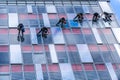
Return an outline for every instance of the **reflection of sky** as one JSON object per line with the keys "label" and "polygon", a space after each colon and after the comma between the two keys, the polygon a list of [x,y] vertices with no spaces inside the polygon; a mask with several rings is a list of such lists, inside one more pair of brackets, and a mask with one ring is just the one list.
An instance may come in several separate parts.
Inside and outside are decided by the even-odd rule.
{"label": "reflection of sky", "polygon": [[120,0],[110,0],[110,3],[112,7],[115,14],[116,14],[117,18],[119,21],[120,23],[120,8],[119,10],[120,6]]}

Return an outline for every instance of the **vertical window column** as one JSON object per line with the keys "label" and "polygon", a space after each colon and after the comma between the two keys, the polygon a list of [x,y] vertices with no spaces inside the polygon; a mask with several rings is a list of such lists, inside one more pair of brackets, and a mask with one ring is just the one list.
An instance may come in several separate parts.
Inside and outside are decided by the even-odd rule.
{"label": "vertical window column", "polygon": [[38,44],[37,39],[36,33],[36,29],[34,28],[30,28],[31,34],[31,38],[32,44]]}

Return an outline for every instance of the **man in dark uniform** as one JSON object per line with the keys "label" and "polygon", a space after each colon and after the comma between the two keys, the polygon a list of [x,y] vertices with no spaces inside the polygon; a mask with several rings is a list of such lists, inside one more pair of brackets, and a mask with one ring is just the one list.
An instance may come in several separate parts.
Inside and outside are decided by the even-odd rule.
{"label": "man in dark uniform", "polygon": [[[75,15],[75,19],[74,17],[73,21],[76,21],[80,23],[82,26],[83,18],[84,20],[83,13],[78,13],[76,17]],[[77,20],[76,19],[77,17]]]}
{"label": "man in dark uniform", "polygon": [[[24,41],[24,33],[25,31],[24,26],[21,22],[17,27],[18,33],[18,41],[20,41],[20,37],[21,37],[21,41]],[[22,35],[21,36],[21,34],[22,34]]]}
{"label": "man in dark uniform", "polygon": [[106,22],[108,21],[109,22],[113,21],[111,19],[111,14],[106,12],[102,13],[105,15],[105,18],[102,19]]}
{"label": "man in dark uniform", "polygon": [[47,38],[48,33],[48,29],[46,27],[42,27],[40,31],[39,30],[38,34],[42,33],[42,37]]}
{"label": "man in dark uniform", "polygon": [[93,15],[92,22],[97,22],[99,20],[100,16],[96,11]]}
{"label": "man in dark uniform", "polygon": [[56,25],[56,26],[60,26],[58,25],[61,24],[61,28],[64,28],[64,24],[66,24],[66,21],[64,17],[60,18],[60,19]]}

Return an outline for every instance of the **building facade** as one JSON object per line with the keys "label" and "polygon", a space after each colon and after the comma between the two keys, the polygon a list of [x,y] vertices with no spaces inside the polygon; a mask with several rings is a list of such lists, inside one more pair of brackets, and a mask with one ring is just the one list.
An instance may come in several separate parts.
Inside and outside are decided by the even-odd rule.
{"label": "building facade", "polygon": [[[43,1],[35,0],[37,1],[27,0],[28,1],[20,0],[16,0],[18,1],[12,0],[8,1],[4,0],[0,0],[0,80],[120,80],[120,44],[119,46],[120,40],[120,27],[117,22],[114,13],[111,8],[108,1],[103,0],[99,1],[98,0],[90,1],[92,0],[87,1],[73,0],[49,0]],[[112,20],[111,25],[103,21],[102,16],[98,22],[99,23],[92,24],[93,13],[97,12],[101,15],[104,11],[112,14]],[[17,38],[18,33],[17,26],[19,23],[23,23],[25,27],[24,39],[25,38],[24,42],[18,41]],[[43,25],[49,29],[49,33],[47,38],[43,38],[37,35],[37,33]],[[83,25],[73,21],[73,19],[77,13],[83,13],[84,16]],[[64,29],[55,25],[61,17],[65,17],[67,21]]]}

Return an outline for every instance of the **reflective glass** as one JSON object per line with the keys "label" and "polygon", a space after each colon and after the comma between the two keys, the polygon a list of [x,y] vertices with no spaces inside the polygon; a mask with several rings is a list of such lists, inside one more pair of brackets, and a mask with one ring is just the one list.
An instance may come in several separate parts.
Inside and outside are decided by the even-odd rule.
{"label": "reflective glass", "polygon": [[65,9],[67,13],[74,13],[74,11],[72,7],[73,6],[65,6]]}
{"label": "reflective glass", "polygon": [[46,9],[45,6],[37,6],[37,9],[39,14],[42,13],[46,13]]}
{"label": "reflective glass", "polygon": [[53,39],[55,44],[64,44],[65,43],[62,31],[59,27],[53,27],[55,28],[51,28],[52,36],[53,34]]}
{"label": "reflective glass", "polygon": [[17,11],[16,6],[10,6],[9,4],[8,8],[8,12],[11,13],[17,13]]}
{"label": "reflective glass", "polygon": [[32,53],[23,53],[23,60],[24,64],[33,64],[32,55]]}
{"label": "reflective glass", "polygon": [[61,6],[57,6],[56,8],[58,13],[65,13],[64,8]]}
{"label": "reflective glass", "polygon": [[5,52],[0,52],[0,56],[1,54],[0,59],[0,64],[9,64],[9,54]]}
{"label": "reflective glass", "polygon": [[83,13],[83,9],[82,6],[74,6],[74,8],[77,14],[78,13]]}
{"label": "reflective glass", "polygon": [[17,5],[18,13],[27,13],[27,9],[26,6],[22,6],[24,5],[20,6],[20,4],[18,7]]}

